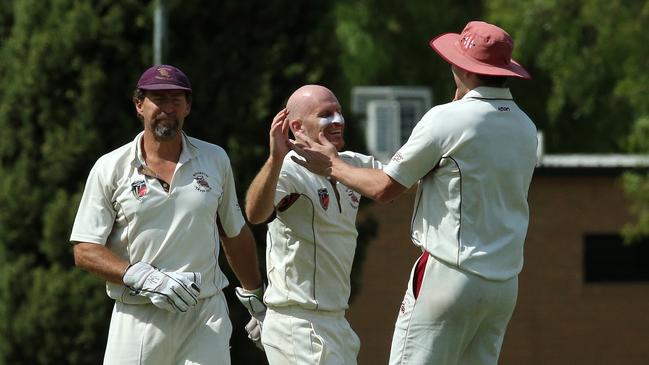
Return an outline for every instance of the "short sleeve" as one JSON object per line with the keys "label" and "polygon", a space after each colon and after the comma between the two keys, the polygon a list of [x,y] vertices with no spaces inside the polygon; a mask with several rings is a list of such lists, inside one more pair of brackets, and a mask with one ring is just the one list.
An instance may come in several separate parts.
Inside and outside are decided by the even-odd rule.
{"label": "short sleeve", "polygon": [[222,168],[223,172],[223,192],[219,202],[218,211],[217,209],[219,219],[225,235],[228,237],[234,237],[238,235],[245,223],[238,201],[236,193],[236,189],[233,175],[229,159],[226,157],[223,162]]}
{"label": "short sleeve", "polygon": [[347,151],[340,153],[340,158],[347,163],[359,167],[363,168],[384,169],[384,164],[380,161],[375,158],[375,157],[354,152]]}
{"label": "short sleeve", "polygon": [[424,116],[420,122],[414,128],[408,141],[397,151],[388,164],[384,167],[384,172],[402,185],[408,188],[412,186],[435,167],[443,155],[443,138],[437,126],[439,122],[435,118],[433,113]]}
{"label": "short sleeve", "polygon": [[70,241],[105,244],[112,230],[116,215],[112,202],[112,198],[114,189],[110,178],[102,176],[102,160],[100,159],[92,168],[87,179],[84,190],[73,226]]}
{"label": "short sleeve", "polygon": [[298,193],[297,189],[295,185],[295,179],[297,178],[298,174],[296,170],[296,165],[290,158],[291,153],[288,154],[284,160],[279,176],[277,186],[275,192],[275,196],[272,204],[276,207],[280,202],[283,198],[294,193]]}

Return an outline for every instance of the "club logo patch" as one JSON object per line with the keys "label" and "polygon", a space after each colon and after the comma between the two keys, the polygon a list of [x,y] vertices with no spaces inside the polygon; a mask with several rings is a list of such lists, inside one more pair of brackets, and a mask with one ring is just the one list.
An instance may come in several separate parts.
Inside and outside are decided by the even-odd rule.
{"label": "club logo patch", "polygon": [[358,209],[359,203],[360,201],[359,196],[355,191],[350,188],[347,188],[346,192],[348,196],[350,199],[350,205],[351,205],[353,209]]}
{"label": "club logo patch", "polygon": [[329,205],[329,200],[330,202],[328,191],[326,188],[322,188],[318,190],[318,194],[320,203],[323,208],[323,209],[327,210],[327,209]]}
{"label": "club logo patch", "polygon": [[148,190],[147,186],[144,180],[140,180],[133,182],[131,185],[131,190],[135,198],[139,201],[141,201],[146,194],[147,194]]}
{"label": "club logo patch", "polygon": [[202,192],[208,192],[212,189],[207,180],[208,176],[206,173],[202,172],[196,172],[193,174],[195,185],[194,183],[194,188],[199,191]]}

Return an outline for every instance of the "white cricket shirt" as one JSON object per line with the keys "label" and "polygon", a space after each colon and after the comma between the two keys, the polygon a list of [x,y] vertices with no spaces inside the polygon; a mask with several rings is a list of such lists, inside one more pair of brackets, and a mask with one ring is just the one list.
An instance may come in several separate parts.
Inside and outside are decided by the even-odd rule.
{"label": "white cricket shirt", "polygon": [[516,105],[509,90],[505,88],[478,87],[468,93],[460,100],[432,108],[415,127],[407,143],[398,150],[384,170],[390,176],[402,185],[409,187],[420,181],[415,201],[411,231],[413,242],[437,258],[462,270],[493,280],[505,280],[517,275],[523,267],[523,246],[528,226],[529,212],[527,200],[528,190],[536,162],[537,139],[535,126],[528,116]]}
{"label": "white cricket shirt", "polygon": [[[221,147],[187,136],[183,133],[181,155],[167,193],[157,178],[144,175],[141,168],[144,164],[141,148],[142,132],[133,141],[99,158],[90,172],[74,224],[70,240],[104,245],[118,256],[131,262],[144,261],[166,271],[189,271],[200,272],[202,277],[200,298],[204,298],[215,294],[229,283],[217,264],[220,246],[219,234],[216,222],[218,216],[227,237],[237,236],[245,223],[238,204],[232,172],[228,156]],[[123,285],[107,282],[107,291],[110,298],[129,303],[146,303],[149,299],[139,296],[131,296],[128,289]]]}
{"label": "white cricket shirt", "polygon": [[[357,192],[340,183],[333,185],[327,178],[314,174],[292,161],[290,157],[298,155],[291,151],[284,160],[275,194],[276,218],[268,224],[266,261],[269,284],[264,297],[265,302],[272,307],[296,305],[308,310],[340,311],[347,309],[350,292],[350,274],[356,247],[357,232],[355,222],[361,195]],[[372,168],[382,168],[382,164],[372,157],[352,152],[343,152],[339,155],[344,161],[354,166]],[[277,206],[284,197],[292,195],[296,199],[292,205],[286,209]]]}

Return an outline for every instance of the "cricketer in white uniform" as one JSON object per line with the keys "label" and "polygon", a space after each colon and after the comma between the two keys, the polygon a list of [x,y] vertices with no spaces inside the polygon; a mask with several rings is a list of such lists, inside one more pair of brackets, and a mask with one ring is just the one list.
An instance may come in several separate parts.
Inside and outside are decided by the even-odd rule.
{"label": "cricketer in white uniform", "polygon": [[222,289],[229,284],[218,264],[220,241],[236,274],[246,288],[253,289],[262,285],[257,265],[255,244],[238,205],[231,166],[226,152],[218,146],[186,136],[182,130],[184,119],[189,113],[191,85],[183,72],[173,66],[161,65],[153,67],[142,73],[133,99],[145,129],[131,142],[99,158],[90,172],[71,234],[76,264],[107,280],[107,294],[116,301],[111,320],[104,364],[230,364],[229,341],[232,330]]}
{"label": "cricketer in white uniform", "polygon": [[[536,161],[536,127],[512,99],[512,95],[504,85],[507,77],[530,78],[529,74],[511,58],[514,42],[504,30],[485,22],[469,22],[461,34],[445,34],[431,41],[431,47],[451,64],[457,88],[454,102],[432,108],[415,127],[409,139],[382,171],[357,169],[336,158],[328,144],[308,141],[309,146],[297,150],[307,160],[301,164],[320,174],[331,176],[366,195],[380,201],[389,201],[418,182],[411,231],[411,241],[422,249],[423,254],[415,264],[396,322],[389,364],[423,364],[448,365],[497,364],[504,335],[515,306],[518,288],[517,277],[523,266],[523,248],[529,217],[527,194]],[[322,153],[331,158],[323,160]]]}
{"label": "cricketer in white uniform", "polygon": [[[294,152],[289,152],[288,129],[301,130],[316,138],[320,133],[341,149],[344,143],[343,136],[344,123],[338,101],[329,89],[316,85],[306,85],[294,92],[287,102],[287,108],[279,112],[271,125],[270,138],[271,150],[269,158],[251,185],[246,200],[246,212],[251,223],[268,222],[266,261],[269,285],[263,298],[268,308],[261,337],[269,364],[355,364],[361,342],[344,317],[350,294],[350,275],[356,247],[357,232],[355,222],[361,196],[358,192],[338,182],[312,173],[292,160],[298,157]],[[345,162],[357,167],[382,168],[382,164],[371,157],[348,151],[338,153]]]}

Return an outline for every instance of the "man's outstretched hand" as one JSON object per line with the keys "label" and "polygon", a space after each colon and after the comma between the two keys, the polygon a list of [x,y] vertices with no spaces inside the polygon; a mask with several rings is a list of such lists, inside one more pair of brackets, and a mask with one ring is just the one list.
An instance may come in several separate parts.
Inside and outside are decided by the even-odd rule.
{"label": "man's outstretched hand", "polygon": [[322,132],[319,132],[318,141],[315,141],[301,131],[294,131],[296,141],[291,141],[291,149],[295,151],[301,158],[291,157],[294,162],[306,168],[310,171],[316,174],[327,177],[331,176],[334,160],[338,158],[338,153],[336,147],[328,141]]}

